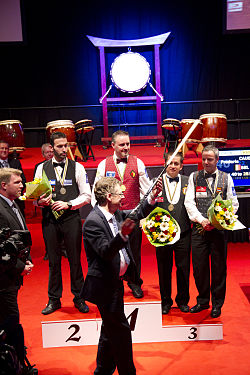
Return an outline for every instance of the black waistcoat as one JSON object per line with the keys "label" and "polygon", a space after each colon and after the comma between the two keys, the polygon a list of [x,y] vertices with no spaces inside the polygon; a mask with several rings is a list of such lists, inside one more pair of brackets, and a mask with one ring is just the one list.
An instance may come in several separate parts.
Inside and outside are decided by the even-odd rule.
{"label": "black waistcoat", "polygon": [[[215,196],[213,197],[206,180],[204,174],[204,170],[200,170],[202,171],[194,172],[194,179],[195,199],[198,211],[206,218],[207,218],[207,211],[211,204],[213,199],[219,194],[217,193],[221,193],[221,195],[222,199],[226,199],[227,194],[228,180],[228,175],[224,172],[218,170],[218,181],[217,188],[215,194]],[[205,186],[207,194],[202,197],[199,197],[199,189]]]}
{"label": "black waistcoat", "polygon": [[167,210],[168,210],[170,214],[171,214],[178,223],[181,229],[182,234],[183,233],[190,229],[190,222],[186,209],[184,205],[185,193],[187,187],[188,181],[188,177],[186,176],[181,176],[181,186],[180,197],[178,203],[174,205],[174,210],[170,212],[167,206],[171,203],[168,201],[165,189],[165,185],[163,183],[163,192],[162,190],[163,198],[163,202],[158,202],[158,206]]}
{"label": "black waistcoat", "polygon": [[[68,165],[67,172],[65,178],[65,182],[64,187],[66,190],[66,194],[60,194],[60,190],[62,186],[60,182],[56,178],[56,173],[51,160],[44,162],[43,168],[49,180],[50,180],[56,183],[52,185],[52,200],[56,201],[60,200],[66,202],[75,199],[79,195],[79,191],[75,176],[76,163],[72,160],[68,159]],[[65,210],[64,214],[60,217],[57,221],[65,220],[73,215],[79,215],[79,210]],[[50,208],[45,206],[42,211],[43,213],[43,218],[55,221],[55,218]],[[69,182],[69,184],[66,183]]]}

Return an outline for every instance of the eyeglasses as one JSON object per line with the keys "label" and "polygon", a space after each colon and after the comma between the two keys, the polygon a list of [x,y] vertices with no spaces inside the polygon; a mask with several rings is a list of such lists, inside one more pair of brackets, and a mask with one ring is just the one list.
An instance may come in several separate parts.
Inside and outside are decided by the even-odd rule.
{"label": "eyeglasses", "polygon": [[111,193],[111,195],[120,196],[120,197],[124,197],[124,193]]}

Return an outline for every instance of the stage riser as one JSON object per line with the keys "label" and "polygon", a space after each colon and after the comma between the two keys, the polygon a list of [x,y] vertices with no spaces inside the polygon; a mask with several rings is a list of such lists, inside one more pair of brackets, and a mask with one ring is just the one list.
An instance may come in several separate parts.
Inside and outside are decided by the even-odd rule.
{"label": "stage riser", "polygon": [[[218,323],[210,324],[209,322],[201,324],[177,325],[162,326],[161,301],[153,301],[152,302],[130,303],[125,303],[125,313],[130,325],[132,333],[132,343],[166,342],[173,341],[188,341],[219,340],[223,340],[223,325]],[[67,321],[52,321],[42,322],[42,328],[43,348],[93,345],[97,345],[99,339],[101,327],[101,319],[87,319]]]}

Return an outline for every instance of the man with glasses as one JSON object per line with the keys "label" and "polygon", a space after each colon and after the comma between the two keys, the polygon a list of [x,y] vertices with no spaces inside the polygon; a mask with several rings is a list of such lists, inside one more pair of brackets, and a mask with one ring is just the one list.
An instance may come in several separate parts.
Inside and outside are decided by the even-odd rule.
{"label": "man with glasses", "polygon": [[[129,237],[136,223],[127,217],[130,211],[120,211],[124,197],[121,182],[112,177],[102,177],[95,185],[94,193],[97,203],[87,217],[83,227],[83,240],[88,263],[88,271],[81,294],[83,298],[97,305],[102,318],[102,325],[97,354],[97,366],[94,374],[102,375],[113,374],[117,366],[119,375],[132,375],[136,373],[133,360],[131,330],[124,313],[124,288],[122,279],[135,283],[139,283],[139,277],[131,250]],[[161,190],[161,182],[159,182],[138,210],[134,218],[138,220],[148,215],[154,207],[155,198]]]}

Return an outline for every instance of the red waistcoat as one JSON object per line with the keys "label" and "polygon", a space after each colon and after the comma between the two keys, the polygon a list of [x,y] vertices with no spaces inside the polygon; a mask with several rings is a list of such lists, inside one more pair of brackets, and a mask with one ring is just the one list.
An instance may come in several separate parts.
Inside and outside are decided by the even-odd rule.
{"label": "red waistcoat", "polygon": [[105,176],[114,177],[120,181],[127,188],[124,192],[125,197],[122,201],[121,209],[123,210],[128,209],[132,209],[137,206],[140,200],[139,179],[138,169],[137,162],[137,156],[129,155],[127,164],[126,165],[125,172],[122,180],[121,179],[116,166],[114,162],[113,156],[106,157],[105,170]]}

